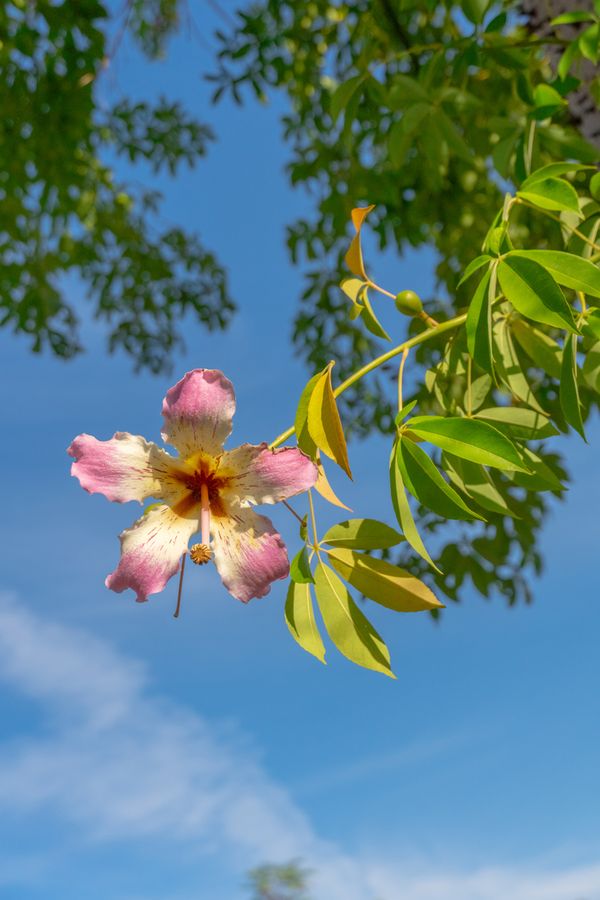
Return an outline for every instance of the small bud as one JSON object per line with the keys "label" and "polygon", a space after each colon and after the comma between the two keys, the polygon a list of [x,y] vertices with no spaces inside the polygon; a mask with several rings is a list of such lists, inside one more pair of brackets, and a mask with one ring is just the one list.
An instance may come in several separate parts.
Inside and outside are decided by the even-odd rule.
{"label": "small bud", "polygon": [[395,301],[396,307],[400,313],[410,316],[418,316],[423,310],[423,305],[419,296],[413,290],[406,290],[397,294]]}
{"label": "small bud", "polygon": [[199,566],[209,562],[211,555],[211,551],[208,545],[199,543],[191,546],[189,553],[191,561]]}

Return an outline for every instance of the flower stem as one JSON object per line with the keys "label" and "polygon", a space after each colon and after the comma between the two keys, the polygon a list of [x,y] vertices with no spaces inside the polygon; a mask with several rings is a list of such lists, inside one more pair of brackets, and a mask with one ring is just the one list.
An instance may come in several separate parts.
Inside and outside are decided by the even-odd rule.
{"label": "flower stem", "polygon": [[179,617],[181,602],[185,563],[187,552],[184,552],[181,559],[181,565],[179,583],[177,599],[176,608],[173,617],[177,618]]}
{"label": "flower stem", "polygon": [[283,504],[292,514],[300,523],[301,525],[305,524],[303,519],[292,507],[286,500],[281,501]]}
{"label": "flower stem", "polygon": [[[446,332],[455,329],[464,324],[466,320],[466,312],[430,328],[407,340],[371,361],[359,369],[339,385],[333,393],[336,398],[366,375],[385,363],[409,349]],[[292,426],[283,432],[269,445],[271,449],[278,447],[294,434],[295,428]]]}

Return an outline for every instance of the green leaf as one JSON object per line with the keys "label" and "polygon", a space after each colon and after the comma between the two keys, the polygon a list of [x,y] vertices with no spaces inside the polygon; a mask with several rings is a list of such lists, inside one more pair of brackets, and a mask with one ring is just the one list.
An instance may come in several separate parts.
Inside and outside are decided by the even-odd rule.
{"label": "green leaf", "polygon": [[526,189],[537,182],[542,181],[549,177],[559,176],[565,174],[595,168],[594,166],[579,163],[569,162],[559,162],[545,165],[531,173],[522,183],[521,189]]}
{"label": "green leaf", "polygon": [[441,573],[431,558],[421,538],[412,514],[399,467],[397,463],[397,444],[394,444],[390,459],[390,484],[392,501],[398,522],[401,526],[405,538],[415,551],[430,565],[437,571]]}
{"label": "green leaf", "polygon": [[389,93],[388,102],[391,109],[403,109],[406,105],[420,101],[429,101],[429,96],[425,88],[415,79],[403,74],[394,74],[392,84]]}
{"label": "green leaf", "polygon": [[578,39],[571,42],[562,55],[557,67],[557,75],[564,81],[567,77],[572,65],[576,58],[580,55],[579,43]]}
{"label": "green leaf", "polygon": [[561,349],[556,341],[521,318],[513,318],[511,322],[511,330],[523,350],[537,366],[553,378],[560,379],[562,354]]}
{"label": "green leaf", "polygon": [[285,607],[285,620],[291,634],[302,648],[325,664],[325,649],[316,623],[309,584],[300,584],[291,582],[288,589]]}
{"label": "green leaf", "polygon": [[507,387],[513,397],[545,415],[545,411],[538,402],[531,388],[523,370],[513,342],[508,320],[500,319],[494,325],[494,340],[496,351],[495,357],[497,366],[497,371],[503,384]]}
{"label": "green leaf", "polygon": [[527,471],[516,449],[510,440],[495,428],[487,423],[471,418],[432,416],[421,416],[410,420],[408,427],[413,434],[436,445],[441,449],[467,460],[501,469]]}
{"label": "green leaf", "polygon": [[585,439],[577,379],[577,335],[566,336],[563,348],[563,354],[559,395],[560,405],[566,421]]}
{"label": "green leaf", "polygon": [[544,491],[548,490],[557,491],[565,490],[565,488],[556,474],[541,458],[527,447],[523,447],[523,454],[526,461],[531,470],[529,474],[519,473],[515,473],[510,476],[514,484],[525,488],[532,491]]}
{"label": "green leaf", "polygon": [[335,123],[343,109],[345,108],[353,95],[369,75],[368,73],[363,73],[350,78],[339,85],[331,96],[330,105],[330,110],[333,121]]}
{"label": "green leaf", "polygon": [[569,183],[559,178],[549,177],[531,182],[525,190],[517,190],[517,196],[532,203],[540,208],[550,210],[580,212],[579,199],[576,191]]}
{"label": "green leaf", "polygon": [[458,157],[469,163],[473,163],[473,154],[467,144],[450,118],[445,114],[440,107],[434,112],[436,124],[440,131],[450,151]]}
{"label": "green leaf", "polygon": [[429,588],[421,581],[406,571],[386,561],[347,549],[338,548],[328,554],[328,559],[341,576],[365,596],[385,607],[398,612],[418,612],[443,607]]}
{"label": "green leaf", "polygon": [[394,421],[397,426],[400,426],[406,417],[410,414],[417,404],[417,400],[413,400],[407,404],[403,405],[401,409],[397,413]]}
{"label": "green leaf", "polygon": [[582,22],[594,21],[594,17],[591,12],[581,11],[574,11],[561,14],[551,20],[549,24],[554,26]]}
{"label": "green leaf", "polygon": [[366,287],[361,294],[361,299],[364,306],[362,318],[366,328],[377,337],[391,341],[391,337],[383,327],[377,318],[368,297]]}
{"label": "green leaf", "polygon": [[470,392],[470,399],[465,393],[465,398],[463,402],[464,408],[467,409],[470,400],[470,408],[472,413],[478,410],[485,401],[492,387],[492,379],[488,374],[483,374],[472,381]]}
{"label": "green leaf", "polygon": [[482,254],[471,261],[466,268],[457,286],[460,287],[468,278],[482,267],[492,261],[493,258],[488,254]]}
{"label": "green leaf", "polygon": [[320,611],[329,636],[341,653],[356,664],[394,677],[390,667],[389,652],[384,642],[371,624],[354,602],[347,588],[332,569],[320,561],[315,570],[315,589]]}
{"label": "green leaf", "polygon": [[317,373],[308,382],[302,392],[298,405],[295,418],[295,430],[298,446],[306,453],[313,458],[316,456],[317,450],[316,444],[311,437],[308,430],[308,409],[311,396],[314,388],[322,373]]}
{"label": "green leaf", "polygon": [[357,277],[350,276],[343,279],[340,284],[340,287],[345,294],[350,298],[355,305],[360,305],[360,298],[361,294],[367,287],[368,283]]}
{"label": "green leaf", "polygon": [[308,557],[307,547],[303,547],[296,555],[293,559],[290,565],[290,576],[293,582],[300,584],[313,583],[314,580],[312,574]]}
{"label": "green leaf", "polygon": [[371,519],[352,519],[337,524],[331,527],[322,538],[323,542],[335,547],[369,550],[376,549],[388,549],[404,541],[403,535],[385,523]]}
{"label": "green leaf", "polygon": [[595,65],[598,63],[600,32],[600,27],[597,22],[581,33],[578,39],[579,50],[583,56]]}
{"label": "green leaf", "polygon": [[445,452],[442,457],[444,467],[455,485],[469,497],[487,511],[498,514],[518,518],[508,505],[506,500],[496,486],[490,474],[483,466],[461,459]]}
{"label": "green leaf", "polygon": [[397,462],[405,485],[411,493],[423,506],[444,518],[471,521],[469,520],[483,518],[469,508],[452,486],[447,483],[433,462],[424,450],[408,438],[400,436],[397,447]]}
{"label": "green leaf", "polygon": [[512,437],[524,440],[538,440],[559,434],[558,430],[553,426],[548,417],[534,410],[523,407],[505,406],[480,410],[476,417],[491,422],[504,431],[505,425]]}
{"label": "green leaf", "polygon": [[488,270],[480,281],[469,306],[466,323],[467,343],[470,354],[478,365],[487,372],[493,373],[493,368],[491,303],[490,295],[495,292],[495,276]]}
{"label": "green leaf", "polygon": [[560,289],[550,274],[540,265],[532,260],[524,258],[511,252],[498,265],[498,276],[502,290],[509,302],[523,315],[535,321],[574,332],[576,328],[572,310]]}
{"label": "green leaf", "polygon": [[586,317],[585,322],[581,327],[582,333],[594,340],[600,340],[600,310],[595,310]]}
{"label": "green leaf", "polygon": [[534,102],[536,107],[541,109],[558,108],[565,105],[566,102],[556,89],[549,85],[544,83],[539,83],[534,89]]}
{"label": "green leaf", "polygon": [[587,385],[595,392],[600,394],[600,342],[596,342],[586,353],[582,369],[582,374]]}
{"label": "green leaf", "polygon": [[509,257],[519,257],[532,260],[543,267],[552,277],[559,284],[577,291],[581,291],[592,296],[600,298],[600,269],[594,264],[588,260],[567,252],[548,250],[515,250],[510,253]]}
{"label": "green leaf", "polygon": [[331,371],[334,364],[332,361],[319,375],[314,385],[308,403],[307,426],[310,437],[317,447],[340,466],[350,478],[352,477],[349,463],[346,443],[332,385]]}

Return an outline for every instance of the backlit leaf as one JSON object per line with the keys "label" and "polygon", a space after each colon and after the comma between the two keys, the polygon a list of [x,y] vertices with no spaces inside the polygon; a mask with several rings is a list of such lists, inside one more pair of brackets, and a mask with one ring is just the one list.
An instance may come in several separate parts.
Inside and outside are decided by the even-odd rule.
{"label": "backlit leaf", "polygon": [[301,394],[296,413],[294,425],[298,446],[312,458],[316,456],[317,448],[309,433],[308,424],[308,411],[310,399],[315,386],[322,374],[317,372],[307,383]]}
{"label": "backlit leaf", "polygon": [[563,354],[559,393],[560,405],[567,422],[585,439],[577,379],[577,335],[566,336],[563,348]]}
{"label": "backlit leaf", "polygon": [[314,385],[308,404],[307,427],[310,436],[318,448],[337,463],[345,471],[348,476],[352,477],[349,463],[346,443],[332,387],[331,371],[334,364],[332,361],[320,375]]}
{"label": "backlit leaf", "polygon": [[510,253],[498,264],[498,275],[502,291],[513,306],[524,316],[542,323],[574,332],[576,328],[572,310],[560,289],[550,274],[538,263]]}
{"label": "backlit leaf", "polygon": [[368,550],[377,549],[387,549],[397,545],[404,540],[403,535],[385,523],[371,519],[352,519],[337,524],[331,527],[322,538],[322,542],[338,547]]}
{"label": "backlit leaf", "polygon": [[495,355],[497,372],[502,382],[508,389],[514,398],[521,401],[541,413],[546,414],[534,394],[523,370],[514,345],[508,319],[500,319],[494,325],[494,337]]}
{"label": "backlit leaf", "polygon": [[368,297],[366,288],[361,295],[361,299],[364,306],[362,314],[362,319],[367,329],[376,336],[385,340],[391,341],[391,338],[387,332],[383,327],[377,318]]}
{"label": "backlit leaf", "polygon": [[397,519],[400,524],[406,540],[421,557],[438,572],[440,571],[431,558],[423,542],[415,523],[406,493],[400,470],[397,461],[397,444],[394,444],[390,459],[390,484],[392,501]]}
{"label": "backlit leaf", "polygon": [[569,288],[580,291],[600,299],[600,270],[594,263],[573,254],[561,251],[545,250],[514,250],[510,255],[532,260],[545,268],[557,283]]}
{"label": "backlit leaf", "polygon": [[389,651],[378,633],[354,602],[347,588],[334,571],[323,562],[319,562],[315,571],[315,589],[320,611],[329,636],[341,653],[356,664],[394,677],[390,665]]}
{"label": "backlit leaf", "polygon": [[492,283],[492,274],[489,270],[483,276],[472,298],[467,315],[466,325],[467,341],[469,352],[478,365],[486,371],[492,373],[493,369],[492,336],[491,331],[492,327],[490,293],[490,287],[495,285],[495,276]]}
{"label": "backlit leaf", "polygon": [[446,482],[436,466],[424,450],[410,439],[400,436],[398,441],[397,460],[405,486],[422,505],[446,519],[470,520],[482,517],[470,509],[453,487]]}
{"label": "backlit leaf", "polygon": [[493,258],[487,254],[482,254],[471,261],[466,268],[457,286],[459,287],[473,274],[485,265],[489,263]]}
{"label": "backlit leaf", "polygon": [[535,364],[553,378],[560,379],[562,354],[559,345],[550,337],[524,320],[516,318],[511,321],[511,329],[520,346]]}
{"label": "backlit leaf", "polygon": [[326,500],[333,505],[337,506],[348,511],[352,510],[339,499],[333,490],[327,478],[322,462],[318,461],[317,463],[318,473],[317,480],[313,488]]}
{"label": "backlit leaf", "polygon": [[357,208],[353,209],[351,214],[352,220],[356,233],[345,256],[345,260],[346,264],[352,273],[366,281],[368,277],[365,270],[362,253],[360,232],[363,224],[366,217],[374,207],[374,204],[364,208]]}
{"label": "backlit leaf", "polygon": [[600,394],[600,342],[597,342],[587,351],[582,369],[583,376],[588,386],[597,393]]}
{"label": "backlit leaf", "polygon": [[553,177],[547,177],[528,184],[526,188],[518,191],[517,196],[543,209],[562,211],[580,212],[579,199],[577,193],[570,183],[562,179]]}
{"label": "backlit leaf", "polygon": [[515,447],[507,437],[488,423],[471,418],[432,416],[421,416],[410,420],[408,427],[412,433],[448,452],[467,460],[501,469],[527,471]]}
{"label": "backlit leaf", "polygon": [[482,409],[477,413],[477,417],[490,422],[504,432],[505,425],[512,437],[525,440],[535,440],[542,439],[559,434],[558,430],[551,423],[549,417],[529,408],[512,406],[505,406]]}
{"label": "backlit leaf", "polygon": [[309,562],[307,548],[303,547],[296,555],[291,562],[290,567],[290,576],[293,581],[298,584],[312,583],[313,579]]}
{"label": "backlit leaf", "polygon": [[325,663],[325,648],[322,641],[315,618],[309,583],[299,584],[292,581],[289,586],[286,599],[285,610],[285,619],[290,632],[299,645],[322,662]]}
{"label": "backlit leaf", "polygon": [[383,560],[349,549],[337,548],[328,554],[328,559],[341,576],[365,596],[386,607],[398,612],[415,612],[438,608],[443,606],[428,587],[421,581],[403,569]]}
{"label": "backlit leaf", "polygon": [[517,518],[516,514],[512,511],[503,495],[499,491],[490,474],[483,466],[461,459],[445,452],[442,457],[444,467],[455,485],[475,502],[488,512]]}

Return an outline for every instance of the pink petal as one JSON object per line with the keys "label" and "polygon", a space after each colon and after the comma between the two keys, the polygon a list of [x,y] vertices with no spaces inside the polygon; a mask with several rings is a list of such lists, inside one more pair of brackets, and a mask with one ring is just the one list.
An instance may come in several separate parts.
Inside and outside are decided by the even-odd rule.
{"label": "pink petal", "polygon": [[254,597],[263,597],[268,593],[273,581],[286,578],[289,573],[289,563],[285,545],[269,519],[250,510],[230,506],[230,515],[223,517],[213,517],[212,522],[214,561],[226,589],[237,599],[245,603]]}
{"label": "pink petal", "polygon": [[182,486],[172,478],[172,474],[179,464],[168,453],[142,437],[118,431],[111,440],[101,441],[88,434],[82,434],[75,438],[67,450],[68,454],[75,459],[70,473],[79,479],[81,486],[90,493],[101,493],[111,501],[126,502],[133,500],[143,501],[146,497],[173,498],[182,491]]}
{"label": "pink petal", "polygon": [[121,558],[117,569],[106,578],[105,583],[108,588],[119,593],[129,588],[135,590],[137,602],[147,601],[149,595],[162,591],[169,579],[178,571],[181,557],[187,548],[190,537],[200,528],[197,516],[183,517],[176,514],[167,506],[160,506],[151,510],[120,535],[121,545]]}
{"label": "pink petal", "polygon": [[178,383],[167,392],[162,409],[164,424],[163,439],[177,449],[182,457],[187,457],[200,450],[213,457],[221,452],[222,446],[232,429],[232,420],[235,410],[235,394],[231,383],[219,370],[197,369],[187,373]]}
{"label": "pink petal", "polygon": [[256,446],[246,444],[223,454],[220,469],[229,473],[230,470],[237,474],[228,475],[229,483],[226,490],[229,497],[236,499],[243,507],[252,504],[275,503],[307,490],[315,484],[318,474],[317,466],[298,448],[282,448],[274,450],[269,449],[267,443]]}

